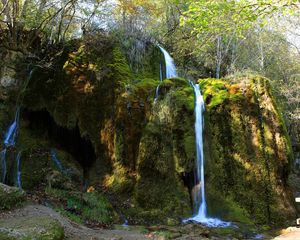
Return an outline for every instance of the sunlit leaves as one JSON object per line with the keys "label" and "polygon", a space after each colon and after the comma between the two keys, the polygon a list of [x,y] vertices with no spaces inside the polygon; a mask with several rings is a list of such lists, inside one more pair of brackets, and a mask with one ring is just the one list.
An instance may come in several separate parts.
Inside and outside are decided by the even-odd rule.
{"label": "sunlit leaves", "polygon": [[188,1],[189,6],[188,10],[183,13],[181,20],[181,25],[191,29],[191,32],[199,35],[199,37],[204,34],[209,33],[212,35],[221,35],[230,33],[234,33],[238,35],[242,35],[242,32],[250,28],[255,24],[264,25],[268,17],[274,14],[278,15],[291,13],[295,14],[298,10],[298,1],[286,0],[212,0],[199,0],[195,1]]}

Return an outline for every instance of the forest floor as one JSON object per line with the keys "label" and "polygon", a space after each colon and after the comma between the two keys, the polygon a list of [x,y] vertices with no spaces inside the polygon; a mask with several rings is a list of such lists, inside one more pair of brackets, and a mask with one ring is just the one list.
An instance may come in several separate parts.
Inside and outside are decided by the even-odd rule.
{"label": "forest floor", "polygon": [[150,238],[144,234],[138,231],[117,230],[98,229],[94,229],[83,226],[76,223],[72,222],[52,209],[48,207],[42,205],[36,204],[28,204],[22,208],[0,214],[0,219],[2,220],[11,221],[25,216],[28,217],[45,216],[49,216],[54,219],[58,221],[64,228],[65,234],[65,239],[70,240],[122,240],[142,240]]}
{"label": "forest floor", "polygon": [[[212,236],[208,231],[206,237],[202,229],[195,230],[195,225],[190,224],[186,226],[188,234],[182,234],[182,229],[174,227],[178,230],[178,234],[167,237],[160,234],[150,227],[147,230],[145,227],[131,226],[128,227],[119,225],[113,227],[115,229],[90,228],[80,224],[73,222],[51,208],[37,203],[27,203],[24,207],[13,210],[0,213],[0,221],[3,220],[7,222],[12,222],[17,221],[25,217],[29,218],[41,217],[46,216],[56,220],[63,226],[66,240],[145,240],[149,239],[156,240],[174,239],[181,240],[204,240],[213,239],[217,240],[222,239],[272,239],[272,237],[266,236],[259,238],[248,238],[233,236],[223,236],[220,234]],[[273,239],[275,240],[300,240],[300,228],[295,227],[291,227],[286,229],[283,234]]]}
{"label": "forest floor", "polygon": [[215,240],[223,239],[219,237],[221,236],[211,238],[203,236],[203,227],[199,232],[191,231],[190,234],[186,234],[182,235],[180,234],[176,236],[174,234],[171,238],[162,235],[154,230],[152,231],[147,230],[145,227],[131,226],[123,226],[119,225],[114,227],[114,229],[110,229],[90,228],[80,224],[74,223],[51,208],[40,204],[32,203],[28,203],[21,208],[10,211],[0,213],[0,220],[10,223],[20,222],[20,220],[25,218],[29,219],[37,217],[49,217],[56,220],[63,226],[66,240],[145,240],[149,239],[156,240],[172,239],[185,240],[189,239],[198,240],[217,239]]}

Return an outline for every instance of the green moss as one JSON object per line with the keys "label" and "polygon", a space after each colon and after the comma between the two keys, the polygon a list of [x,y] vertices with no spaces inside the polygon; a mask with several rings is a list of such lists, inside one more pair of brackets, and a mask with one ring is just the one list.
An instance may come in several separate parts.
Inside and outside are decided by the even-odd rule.
{"label": "green moss", "polygon": [[70,220],[76,223],[80,224],[84,224],[84,221],[81,216],[70,212],[61,207],[59,208],[55,208],[55,212],[56,211],[64,216]]}
{"label": "green moss", "polygon": [[56,209],[67,217],[74,221],[81,223],[85,221],[96,222],[101,224],[108,225],[118,221],[118,216],[109,202],[105,196],[98,192],[89,192],[83,193],[74,191],[72,192],[64,190],[51,188],[46,188],[46,193],[50,196],[64,203],[63,205],[56,206]]}
{"label": "green moss", "polygon": [[60,223],[50,217],[46,216],[37,216],[33,217],[32,216],[28,217],[20,217],[12,219],[12,218],[5,220],[1,220],[0,223],[1,228],[0,229],[0,239],[12,239],[25,240],[29,239],[48,240],[60,240],[64,239],[64,230]]}
{"label": "green moss", "polygon": [[10,187],[1,183],[0,184],[0,210],[9,210],[15,207],[17,207],[21,205],[25,200],[25,192],[20,189],[14,187]]}
{"label": "green moss", "polygon": [[114,211],[111,205],[106,198],[102,195],[98,193],[94,192],[90,193],[85,193],[83,196],[84,206],[82,210],[82,214],[83,218],[93,221],[99,222],[103,224],[109,224],[115,221],[119,218],[118,217]]}
{"label": "green moss", "polygon": [[115,48],[113,51],[113,63],[108,65],[110,67],[111,67],[113,72],[114,76],[113,76],[116,81],[117,82],[125,87],[125,84],[129,82],[129,81],[133,79],[133,76],[131,72],[130,68],[124,55],[119,48]]}
{"label": "green moss", "polygon": [[[205,116],[205,135],[206,142],[205,149],[207,180],[207,192],[210,204],[210,211],[223,218],[234,219],[247,224],[256,223],[270,224],[279,223],[293,214],[293,208],[288,197],[284,197],[278,193],[286,190],[285,184],[288,170],[288,155],[289,149],[278,111],[274,103],[272,94],[266,80],[257,77],[253,79],[248,79],[246,83],[229,85],[228,83],[217,80],[203,80],[203,90],[207,106]],[[243,89],[243,95],[240,95],[240,89]],[[284,181],[279,184],[278,179]],[[286,205],[285,209],[280,207]]]}
{"label": "green moss", "polygon": [[230,85],[224,81],[215,79],[203,79],[199,80],[201,91],[203,95],[204,99],[208,106],[208,107],[213,108],[226,102],[227,101],[236,101],[241,99],[242,95],[240,89],[230,89]]}

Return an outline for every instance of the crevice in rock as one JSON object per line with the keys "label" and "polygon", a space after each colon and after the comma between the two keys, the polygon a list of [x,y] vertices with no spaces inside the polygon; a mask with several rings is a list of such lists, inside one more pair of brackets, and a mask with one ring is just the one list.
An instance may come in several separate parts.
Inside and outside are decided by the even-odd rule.
{"label": "crevice in rock", "polygon": [[194,189],[196,186],[196,173],[192,171],[193,172],[184,172],[181,174],[181,178],[185,187],[188,188],[189,195],[190,199],[190,205],[194,212],[195,212],[194,196]]}
{"label": "crevice in rock", "polygon": [[52,147],[63,150],[67,152],[72,155],[75,160],[82,166],[84,173],[84,179],[88,178],[88,171],[96,159],[95,152],[92,144],[90,140],[82,137],[78,126],[72,129],[70,129],[57,125],[52,117],[47,110],[34,111],[24,110],[23,118],[27,122],[28,126],[27,127],[33,132],[37,134],[37,136],[41,136],[46,139],[50,142]]}

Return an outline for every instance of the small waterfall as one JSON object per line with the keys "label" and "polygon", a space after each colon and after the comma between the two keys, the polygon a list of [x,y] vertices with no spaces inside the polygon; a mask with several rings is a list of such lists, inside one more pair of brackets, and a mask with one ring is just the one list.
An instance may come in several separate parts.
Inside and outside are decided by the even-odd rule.
{"label": "small waterfall", "polygon": [[196,192],[194,202],[196,206],[200,206],[194,217],[185,220],[184,222],[192,221],[200,223],[206,225],[210,227],[226,227],[230,225],[230,223],[222,221],[216,218],[207,218],[207,207],[205,195],[205,186],[204,167],[204,163],[203,140],[204,118],[203,114],[205,110],[205,106],[203,97],[201,93],[199,84],[193,84],[191,81],[191,84],[194,90],[195,98],[195,123],[196,145],[196,156],[197,160],[196,164],[197,169],[196,174],[196,185],[201,187],[200,188],[196,187]]}
{"label": "small waterfall", "polygon": [[8,146],[9,147],[13,147],[15,146],[18,133],[19,123],[20,107],[17,107],[17,108],[14,121],[13,122],[9,127],[6,133],[5,134],[4,141],[3,141],[5,148],[2,150],[1,155],[2,173],[2,183],[5,183],[6,179],[7,171],[6,154]]}
{"label": "small waterfall", "polygon": [[2,183],[4,183],[6,179],[7,170],[6,161],[6,147],[5,149],[1,151],[0,155],[1,159],[1,164],[2,174],[1,179]]}
{"label": "small waterfall", "polygon": [[57,156],[57,152],[53,149],[51,149],[50,153],[52,161],[54,162],[56,166],[62,174],[63,172],[64,174],[64,169],[61,162],[60,161]]}
{"label": "small waterfall", "polygon": [[[154,104],[155,103],[156,103],[158,98],[159,92],[159,85],[157,85],[155,92]],[[160,81],[162,82],[163,81],[162,68],[162,64],[160,64]]]}
{"label": "small waterfall", "polygon": [[163,81],[163,75],[162,68],[162,64],[160,64],[160,81]]}
{"label": "small waterfall", "polygon": [[22,152],[20,151],[17,156],[17,187],[20,188],[21,188],[21,165],[20,167],[21,160],[21,156]]}
{"label": "small waterfall", "polygon": [[155,103],[156,103],[158,98],[159,90],[159,85],[157,85],[155,92],[154,104]]}
{"label": "small waterfall", "polygon": [[129,223],[127,219],[125,217],[124,219],[124,223],[122,225],[123,227],[128,228],[129,227]]}
{"label": "small waterfall", "polygon": [[[177,77],[176,66],[175,66],[173,58],[170,55],[165,49],[158,45],[159,49],[160,49],[164,56],[166,69],[166,78],[168,78]],[[154,102],[155,104],[158,98],[159,90],[159,84],[156,88]],[[162,68],[162,64],[160,64],[160,81],[163,81],[163,75]]]}
{"label": "small waterfall", "polygon": [[17,136],[18,132],[19,123],[20,107],[17,107],[17,108],[14,121],[13,122],[8,129],[8,130],[5,135],[4,143],[5,147],[15,146]]}
{"label": "small waterfall", "polygon": [[[14,120],[10,126],[9,127],[5,134],[3,142],[5,148],[4,149],[0,154],[2,169],[2,183],[5,183],[6,179],[7,172],[6,155],[7,148],[11,147],[15,147],[17,139],[19,129],[20,109],[21,104],[23,100],[24,95],[22,95],[32,77],[34,70],[35,69],[32,69],[29,74],[29,75],[24,84],[24,88],[19,95],[17,99],[17,107]],[[21,182],[20,178],[21,174],[20,165],[21,152],[19,152],[17,156],[17,183],[18,187],[21,187]]]}
{"label": "small waterfall", "polygon": [[174,63],[174,61],[172,57],[170,55],[165,49],[158,45],[158,46],[163,54],[165,59],[166,71],[166,78],[178,77],[177,76],[176,67]]}

